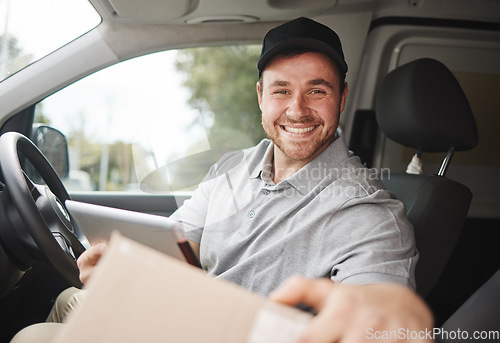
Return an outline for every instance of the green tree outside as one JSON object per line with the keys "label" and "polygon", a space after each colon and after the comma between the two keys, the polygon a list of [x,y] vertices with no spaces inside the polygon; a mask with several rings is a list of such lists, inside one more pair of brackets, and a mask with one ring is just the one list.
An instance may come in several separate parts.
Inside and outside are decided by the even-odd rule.
{"label": "green tree outside", "polygon": [[184,84],[191,92],[189,103],[193,108],[200,110],[204,118],[209,140],[212,146],[223,147],[245,148],[255,144],[266,136],[261,124],[261,116],[256,93],[256,85],[258,78],[256,63],[260,54],[260,46],[253,45],[249,46],[230,46],[187,49],[179,51],[176,66],[177,70],[186,75]]}
{"label": "green tree outside", "polygon": [[[192,154],[170,163],[164,167],[169,175],[169,181],[164,190],[174,191],[182,189],[186,190],[195,188],[205,175],[212,164],[228,151],[247,148],[255,145],[266,136],[261,124],[261,116],[256,93],[256,84],[258,80],[258,74],[256,63],[260,54],[260,46],[252,45],[250,46],[231,46],[185,49],[178,52],[176,64],[176,69],[185,76],[184,85],[190,92],[189,105],[201,113],[204,123],[211,150],[199,153]],[[197,146],[202,143],[193,141],[189,150],[198,151]]]}

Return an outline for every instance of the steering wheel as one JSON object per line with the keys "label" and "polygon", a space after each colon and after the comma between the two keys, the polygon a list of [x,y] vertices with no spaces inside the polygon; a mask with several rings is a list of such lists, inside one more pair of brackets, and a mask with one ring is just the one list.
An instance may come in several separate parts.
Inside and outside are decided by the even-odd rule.
{"label": "steering wheel", "polygon": [[[0,166],[3,173],[9,205],[17,210],[18,218],[9,221],[18,227],[14,230],[23,232],[17,232],[15,240],[24,240],[19,244],[27,249],[20,249],[22,254],[37,255],[50,262],[61,275],[73,286],[81,287],[76,259],[89,246],[86,237],[77,226],[73,224],[66,208],[64,202],[70,198],[59,177],[52,166],[37,147],[25,136],[16,132],[8,132],[0,136]],[[46,185],[40,185],[33,182],[27,175],[21,166],[22,156],[28,160],[43,180]],[[26,260],[26,256],[15,256],[19,259]],[[25,225],[14,224],[20,222]],[[12,237],[8,240],[13,241]]]}

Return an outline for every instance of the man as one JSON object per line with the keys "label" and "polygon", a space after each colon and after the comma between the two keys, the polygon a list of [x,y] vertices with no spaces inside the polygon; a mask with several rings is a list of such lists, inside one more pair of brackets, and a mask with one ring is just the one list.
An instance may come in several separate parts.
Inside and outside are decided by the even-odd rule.
{"label": "man", "polygon": [[[345,80],[347,69],[339,38],[330,28],[306,18],[299,18],[273,29],[266,35],[258,66],[260,79],[257,85],[258,100],[262,114],[262,124],[269,138],[250,149],[225,155],[210,171],[195,193],[172,217],[182,223],[193,248],[207,272],[239,284],[248,289],[287,304],[307,303],[320,311],[304,339],[308,341],[328,342],[340,339],[362,339],[363,329],[373,324],[377,328],[393,328],[398,325],[415,330],[430,327],[432,321],[428,309],[413,292],[415,285],[413,272],[418,256],[414,243],[413,233],[401,203],[392,197],[347,149],[342,138],[336,136],[340,115],[344,108],[348,90]],[[86,283],[106,247],[98,244],[85,252],[78,260],[82,281]],[[277,292],[271,293],[294,274],[309,278],[329,278],[334,282],[322,280],[293,279]]]}
{"label": "man", "polygon": [[180,207],[173,217],[183,223],[187,237],[193,242],[194,250],[199,252],[202,265],[210,273],[235,282],[255,292],[267,295],[291,276],[297,274],[308,277],[330,277],[333,281],[359,284],[388,282],[397,283],[411,288],[415,288],[413,271],[417,258],[412,229],[404,213],[404,208],[358,160],[349,153],[342,138],[335,139],[340,114],[344,109],[348,88],[344,80],[347,70],[339,38],[330,28],[306,18],[300,18],[273,29],[266,35],[258,66],[260,77],[257,87],[258,100],[262,113],[262,124],[270,140],[264,140],[255,147],[226,155],[212,168],[190,200]]}

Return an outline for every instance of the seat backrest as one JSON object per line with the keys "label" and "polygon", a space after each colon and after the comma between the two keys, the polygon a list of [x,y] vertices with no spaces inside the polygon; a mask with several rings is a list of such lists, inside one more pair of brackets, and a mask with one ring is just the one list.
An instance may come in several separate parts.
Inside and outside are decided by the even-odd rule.
{"label": "seat backrest", "polygon": [[419,59],[397,68],[386,75],[378,91],[376,102],[376,116],[380,129],[386,136],[400,144],[416,149],[419,155],[423,152],[449,152],[438,175],[406,174],[393,174],[384,180],[384,184],[399,199],[405,204],[408,216],[414,227],[417,248],[421,254],[416,269],[417,292],[424,297],[432,290],[448,261],[461,233],[473,193],[465,186],[445,177],[446,169],[454,151],[468,150],[477,145],[478,139],[477,127],[469,104],[459,84],[449,69],[440,62],[432,59]]}

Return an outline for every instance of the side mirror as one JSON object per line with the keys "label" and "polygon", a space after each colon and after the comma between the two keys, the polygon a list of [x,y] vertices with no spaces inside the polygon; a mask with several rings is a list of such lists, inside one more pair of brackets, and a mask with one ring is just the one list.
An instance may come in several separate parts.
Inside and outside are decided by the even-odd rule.
{"label": "side mirror", "polygon": [[49,126],[41,124],[33,124],[32,133],[30,138],[33,142],[50,162],[61,179],[67,178],[69,175],[69,156],[67,140],[63,133]]}

